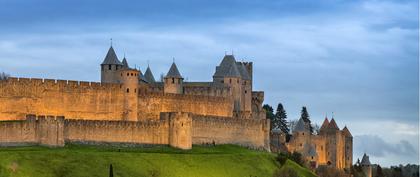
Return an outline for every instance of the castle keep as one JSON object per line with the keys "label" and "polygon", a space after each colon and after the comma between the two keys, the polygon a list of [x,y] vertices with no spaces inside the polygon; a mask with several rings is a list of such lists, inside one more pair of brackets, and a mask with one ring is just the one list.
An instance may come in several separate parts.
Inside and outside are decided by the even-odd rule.
{"label": "castle keep", "polygon": [[301,118],[298,121],[292,132],[292,134],[289,141],[287,143],[284,133],[271,133],[271,143],[275,152],[277,147],[284,147],[284,149],[279,151],[297,152],[301,154],[307,166],[312,168],[316,168],[320,165],[325,165],[332,166],[338,169],[351,169],[353,158],[353,138],[346,125],[341,131],[333,118],[329,121],[327,117],[326,117],[320,129],[318,134],[312,134],[310,131],[310,125]]}
{"label": "castle keep", "polygon": [[29,78],[9,78],[0,82],[0,145],[16,145],[39,144],[53,146],[62,146],[67,142],[90,143],[123,143],[153,145],[157,144],[168,145],[183,149],[190,149],[193,144],[236,144],[253,148],[269,150],[269,123],[262,108],[264,93],[252,90],[252,62],[238,62],[233,55],[225,55],[220,64],[216,69],[211,82],[186,82],[178,69],[177,65],[173,62],[163,81],[156,81],[149,65],[143,75],[140,70],[130,67],[126,58],[120,61],[111,46],[100,66],[101,72],[101,82],[91,82]]}

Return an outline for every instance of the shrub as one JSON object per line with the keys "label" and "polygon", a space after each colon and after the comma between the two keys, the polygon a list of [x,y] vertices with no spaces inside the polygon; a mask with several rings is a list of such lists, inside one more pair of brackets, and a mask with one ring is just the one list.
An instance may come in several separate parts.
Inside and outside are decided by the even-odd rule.
{"label": "shrub", "polygon": [[278,152],[276,159],[280,164],[280,165],[284,165],[287,160],[289,157],[289,155],[285,153],[281,153],[283,152],[279,153]]}
{"label": "shrub", "polygon": [[284,167],[278,170],[274,173],[273,177],[299,177],[296,171],[293,169],[289,167]]}

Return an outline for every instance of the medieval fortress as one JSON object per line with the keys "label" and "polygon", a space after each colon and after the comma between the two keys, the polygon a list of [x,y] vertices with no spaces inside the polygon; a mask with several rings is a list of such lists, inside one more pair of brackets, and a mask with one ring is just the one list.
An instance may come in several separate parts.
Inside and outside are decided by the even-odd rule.
{"label": "medieval fortress", "polygon": [[[5,146],[28,145],[37,144],[51,146],[63,146],[67,143],[83,143],[92,144],[115,143],[145,145],[169,145],[173,147],[190,150],[193,144],[236,144],[256,149],[270,150],[270,124],[262,107],[265,92],[252,90],[253,72],[253,62],[238,62],[233,55],[225,55],[220,64],[216,67],[212,82],[186,82],[174,62],[162,81],[156,81],[149,66],[143,74],[140,70],[130,67],[126,58],[120,61],[111,45],[104,60],[100,65],[101,75],[101,82],[91,82],[29,78],[10,78],[0,81],[0,145]],[[299,121],[292,138],[289,142],[283,142],[289,152],[297,151],[302,153],[310,164],[331,164],[341,169],[348,168],[352,161],[352,140],[350,132],[346,128],[339,130],[334,120],[326,120],[322,126],[320,135],[311,135],[303,122]]]}

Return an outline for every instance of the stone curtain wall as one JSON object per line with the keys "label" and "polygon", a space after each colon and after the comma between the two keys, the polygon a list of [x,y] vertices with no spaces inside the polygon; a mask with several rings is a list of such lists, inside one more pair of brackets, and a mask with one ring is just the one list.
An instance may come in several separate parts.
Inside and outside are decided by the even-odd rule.
{"label": "stone curtain wall", "polygon": [[192,134],[192,138],[193,144],[235,144],[256,149],[260,149],[269,150],[269,122],[265,120],[245,119],[239,118],[215,117],[205,116],[194,116],[192,125],[193,129]]}
{"label": "stone curtain wall", "polygon": [[5,81],[0,81],[0,120],[18,120],[24,118],[26,114],[61,115],[68,117],[76,117],[82,119],[118,120],[122,119],[123,111],[124,92],[122,92],[119,84],[104,84],[92,82],[84,82],[60,80],[18,78],[10,78]]}
{"label": "stone curtain wall", "polygon": [[165,94],[153,93],[148,93],[146,94],[140,94],[139,97],[138,107],[139,119],[149,118],[158,119],[161,112],[188,112],[193,114],[204,115],[219,116],[232,117],[233,109],[233,100],[229,98],[221,97],[204,96],[196,95]]}
{"label": "stone curtain wall", "polygon": [[28,115],[26,120],[0,121],[0,146],[8,146],[29,145],[40,144],[50,146],[64,146],[64,137],[63,133],[64,127],[64,117],[42,116],[35,117],[35,115]]}
{"label": "stone curtain wall", "polygon": [[41,116],[28,115],[26,120],[4,121],[0,121],[0,145],[6,146],[27,145],[37,144],[51,146],[64,146],[65,142],[89,144],[127,144],[150,145],[168,145],[182,149],[191,149],[192,144],[212,144],[213,142],[217,144],[235,144],[256,149],[269,150],[269,122],[265,120],[249,120],[220,117],[211,117],[195,116],[190,113],[172,112],[168,113],[161,113],[161,118],[158,120],[140,121],[136,122],[124,121],[90,120],[63,119],[65,117]]}
{"label": "stone curtain wall", "polygon": [[65,136],[66,142],[85,143],[91,144],[114,143],[142,144],[146,145],[157,144],[168,144],[168,134],[169,136],[168,128],[169,124],[168,124],[167,120],[145,121],[132,122],[124,121],[112,121],[90,120],[65,120]]}

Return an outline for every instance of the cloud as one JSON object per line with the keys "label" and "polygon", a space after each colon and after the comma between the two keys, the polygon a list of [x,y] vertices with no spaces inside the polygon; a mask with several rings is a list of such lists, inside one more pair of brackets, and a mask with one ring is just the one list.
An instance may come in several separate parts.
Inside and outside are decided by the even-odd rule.
{"label": "cloud", "polygon": [[[238,1],[156,1],[144,2],[140,1],[101,3],[97,0],[89,1],[78,0],[66,2],[43,0],[43,6],[38,6],[39,1],[0,1],[0,71],[6,71],[16,76],[86,80],[99,80],[99,64],[105,55],[109,45],[109,38],[113,37],[115,50],[120,58],[126,53],[129,63],[144,70],[148,59],[156,77],[168,70],[174,56],[181,73],[191,81],[210,80],[216,66],[220,61],[225,51],[234,51],[236,58],[254,61],[254,90],[265,90],[265,102],[274,105],[281,101],[285,107],[290,119],[298,119],[301,106],[307,106],[314,122],[322,123],[325,112],[334,112],[338,123],[347,125],[355,136],[369,134],[377,136],[377,144],[387,144],[386,150],[378,152],[379,155],[413,152],[406,140],[418,139],[417,128],[410,125],[418,122],[418,37],[418,2],[413,0],[361,0],[349,1],[337,0],[256,1],[252,0]],[[399,127],[389,132],[382,131],[377,122],[385,123],[387,127]],[[404,156],[396,158],[402,161],[409,158]],[[385,136],[387,141],[381,141]]]}
{"label": "cloud", "polygon": [[383,157],[389,155],[396,155],[406,157],[414,157],[412,156],[418,157],[418,152],[414,147],[412,144],[405,140],[401,140],[395,144],[384,141],[383,139],[376,135],[360,135],[354,137],[354,147],[356,154],[361,154],[365,152],[370,155],[376,157]]}

